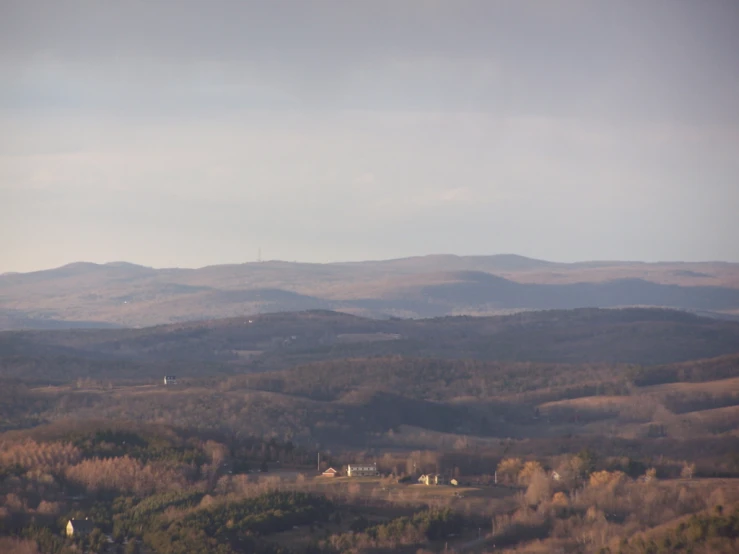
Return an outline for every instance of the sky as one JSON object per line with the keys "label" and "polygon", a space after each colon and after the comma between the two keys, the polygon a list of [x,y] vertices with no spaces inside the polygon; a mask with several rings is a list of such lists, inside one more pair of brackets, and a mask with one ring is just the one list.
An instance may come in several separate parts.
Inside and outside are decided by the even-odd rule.
{"label": "sky", "polygon": [[506,1],[484,0],[231,1],[181,0],[127,2],[0,0],[0,272],[39,270],[77,261],[127,261],[155,267],[195,267],[263,258],[317,262],[392,258],[436,253],[469,254],[513,253],[555,261],[604,260],[739,260],[739,3],[734,0]]}

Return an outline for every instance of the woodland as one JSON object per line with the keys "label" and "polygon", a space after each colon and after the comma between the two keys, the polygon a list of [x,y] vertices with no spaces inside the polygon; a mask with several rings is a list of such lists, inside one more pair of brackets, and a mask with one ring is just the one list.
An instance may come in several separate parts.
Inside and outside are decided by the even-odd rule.
{"label": "woodland", "polygon": [[[739,324],[662,309],[582,310],[485,317],[462,316],[423,320],[372,320],[326,311],[273,314],[135,329],[82,329],[0,332],[0,551],[35,554],[85,552],[159,553],[520,552],[637,553],[736,552],[739,542]],[[376,463],[378,477],[346,478],[347,463]],[[64,531],[69,520],[91,519],[93,531],[69,538]],[[440,475],[440,485],[426,486],[418,482],[423,474]],[[163,375],[177,375],[177,385],[164,385]],[[336,468],[340,477],[322,477],[322,470]]]}

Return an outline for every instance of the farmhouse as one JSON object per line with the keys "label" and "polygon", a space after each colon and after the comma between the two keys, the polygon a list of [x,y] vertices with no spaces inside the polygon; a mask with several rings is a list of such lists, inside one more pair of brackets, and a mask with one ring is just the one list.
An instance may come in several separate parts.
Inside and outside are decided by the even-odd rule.
{"label": "farmhouse", "polygon": [[377,466],[374,462],[373,464],[349,464],[347,467],[347,476],[352,477],[371,476],[375,476],[379,475],[377,468]]}
{"label": "farmhouse", "polygon": [[177,380],[176,376],[165,376],[164,379],[164,385],[173,385],[177,384]]}
{"label": "farmhouse", "polygon": [[427,485],[439,485],[444,484],[444,479],[442,475],[436,474],[424,474],[419,477],[418,482]]}
{"label": "farmhouse", "polygon": [[336,477],[340,474],[339,473],[336,469],[332,468],[329,468],[323,472],[322,475],[323,477],[327,477],[331,478]]}
{"label": "farmhouse", "polygon": [[84,536],[90,534],[94,528],[93,521],[88,519],[70,519],[66,527],[66,533],[68,537],[79,536]]}

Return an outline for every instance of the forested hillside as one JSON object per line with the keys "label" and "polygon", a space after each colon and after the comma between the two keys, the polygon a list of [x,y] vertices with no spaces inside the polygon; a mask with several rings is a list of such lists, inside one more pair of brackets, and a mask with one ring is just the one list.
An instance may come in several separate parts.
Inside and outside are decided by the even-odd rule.
{"label": "forested hillside", "polygon": [[[503,547],[520,552],[653,552],[655,548],[729,549],[736,539],[732,507],[739,497],[739,324],[676,311],[637,309],[530,312],[490,317],[460,316],[421,320],[374,320],[326,310],[173,324],[141,329],[81,329],[0,332],[0,549],[25,553],[87,551],[161,554],[198,552],[288,554],[358,552],[475,551]],[[62,531],[70,518],[93,518],[95,533],[79,538],[64,538]],[[346,463],[376,463],[381,475],[358,480],[344,476]],[[425,486],[417,481],[424,475],[439,475],[441,485]],[[331,479],[318,474],[331,466],[342,475]],[[163,375],[177,375],[177,384],[163,384]]]}
{"label": "forested hillside", "polygon": [[640,306],[675,308],[728,318],[739,318],[739,263],[659,263],[613,262],[555,263],[512,255],[466,256],[439,255],[392,260],[351,263],[311,264],[275,261],[206,267],[198,269],[156,269],[123,262],[104,264],[76,263],[50,270],[29,273],[0,275],[0,329],[22,329],[76,327],[133,327],[195,320],[250,316],[261,313],[326,309],[383,319],[390,317],[418,318],[451,315],[492,315],[531,310]]}
{"label": "forested hillside", "polygon": [[54,381],[79,377],[128,379],[146,382],[147,377],[171,372],[192,377],[280,369],[314,361],[396,355],[407,357],[550,363],[621,363],[650,365],[710,358],[736,352],[739,341],[739,322],[721,321],[670,310],[648,309],[627,309],[613,310],[583,309],[569,311],[559,310],[490,317],[450,317],[421,320],[374,320],[328,311],[268,314],[234,319],[194,322],[141,329],[100,329],[41,331],[17,331],[0,333],[0,367],[4,376]]}
{"label": "forested hillside", "polygon": [[[218,428],[238,436],[261,435],[310,444],[313,440],[335,446],[432,445],[436,440],[452,444],[460,435],[482,441],[508,437],[541,440],[574,435],[593,437],[603,434],[635,441],[645,437],[686,438],[734,433],[739,405],[739,325],[666,310],[625,309],[536,312],[486,318],[454,317],[426,320],[372,320],[331,312],[271,314],[245,319],[200,322],[130,330],[78,330],[10,332],[0,334],[0,369],[8,385],[6,430],[69,417],[104,417],[163,422],[200,429]],[[181,381],[176,388],[161,385],[162,375],[177,375]]]}

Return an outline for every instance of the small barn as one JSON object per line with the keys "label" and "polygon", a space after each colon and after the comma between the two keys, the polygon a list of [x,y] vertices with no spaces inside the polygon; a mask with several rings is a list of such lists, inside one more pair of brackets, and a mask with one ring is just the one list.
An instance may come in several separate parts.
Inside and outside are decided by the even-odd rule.
{"label": "small barn", "polygon": [[326,477],[332,478],[336,477],[340,474],[339,473],[336,469],[332,468],[329,468],[323,472],[321,476]]}
{"label": "small barn", "polygon": [[66,527],[66,533],[68,537],[76,537],[89,535],[95,527],[93,521],[86,518],[87,519],[70,519]]}

